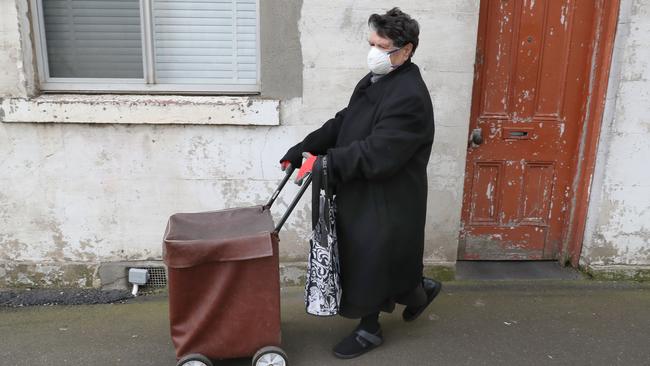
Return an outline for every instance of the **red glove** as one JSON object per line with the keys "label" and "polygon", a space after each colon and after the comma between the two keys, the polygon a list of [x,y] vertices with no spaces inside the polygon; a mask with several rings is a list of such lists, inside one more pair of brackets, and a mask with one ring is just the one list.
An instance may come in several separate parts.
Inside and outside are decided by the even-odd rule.
{"label": "red glove", "polygon": [[315,162],[318,156],[313,155],[308,152],[303,152],[302,156],[306,159],[303,163],[296,177],[295,182],[296,184],[301,185],[303,182],[304,178],[311,174],[312,169]]}

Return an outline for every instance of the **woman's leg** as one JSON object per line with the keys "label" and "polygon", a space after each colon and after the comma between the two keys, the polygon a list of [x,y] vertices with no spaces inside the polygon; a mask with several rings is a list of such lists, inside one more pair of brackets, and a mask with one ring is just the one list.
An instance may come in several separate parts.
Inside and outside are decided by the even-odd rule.
{"label": "woman's leg", "polygon": [[382,338],[380,325],[378,320],[380,312],[378,311],[366,315],[362,317],[360,322],[356,329],[349,335],[338,343],[333,349],[335,356],[342,358],[351,358],[356,357],[381,344]]}
{"label": "woman's leg", "polygon": [[403,305],[414,307],[421,306],[427,302],[427,295],[423,286],[422,282],[420,281],[417,286],[413,289],[396,297],[396,302],[397,302]]}
{"label": "woman's leg", "polygon": [[361,318],[361,320],[358,329],[363,329],[371,333],[375,333],[379,330],[380,326],[378,319],[379,317],[380,312],[376,312],[367,315]]}

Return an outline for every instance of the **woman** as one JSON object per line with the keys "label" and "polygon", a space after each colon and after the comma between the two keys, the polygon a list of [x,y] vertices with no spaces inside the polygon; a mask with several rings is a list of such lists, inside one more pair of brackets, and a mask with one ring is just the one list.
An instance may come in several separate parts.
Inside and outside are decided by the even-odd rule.
{"label": "woman", "polygon": [[327,159],[328,184],[335,188],[337,209],[337,227],[340,261],[342,294],[340,316],[362,319],[354,331],[334,347],[335,356],[342,358],[356,357],[380,345],[383,339],[378,319],[380,311],[392,312],[396,303],[404,304],[403,319],[410,322],[418,317],[440,291],[440,283],[422,276],[427,193],[427,168],[434,136],[433,106],[428,91],[417,66],[410,61],[418,45],[419,27],[417,22],[398,8],[393,8],[384,15],[372,14],[370,18],[368,65],[370,71],[355,87],[348,105],[322,126],[305,137],[303,141],[291,148],[280,161],[283,166],[302,167],[303,151],[309,158],[300,173],[310,170],[316,155]]}

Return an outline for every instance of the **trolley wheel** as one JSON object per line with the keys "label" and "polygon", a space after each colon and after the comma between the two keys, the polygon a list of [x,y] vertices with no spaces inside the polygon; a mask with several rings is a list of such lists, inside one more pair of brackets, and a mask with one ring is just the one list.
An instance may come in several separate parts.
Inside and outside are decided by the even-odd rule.
{"label": "trolley wheel", "polygon": [[252,363],[253,366],[288,366],[288,359],[286,354],[281,348],[273,346],[264,347],[257,351],[253,358]]}
{"label": "trolley wheel", "polygon": [[190,354],[185,356],[178,361],[177,366],[213,366],[213,364],[208,358],[200,354],[196,353],[194,354]]}

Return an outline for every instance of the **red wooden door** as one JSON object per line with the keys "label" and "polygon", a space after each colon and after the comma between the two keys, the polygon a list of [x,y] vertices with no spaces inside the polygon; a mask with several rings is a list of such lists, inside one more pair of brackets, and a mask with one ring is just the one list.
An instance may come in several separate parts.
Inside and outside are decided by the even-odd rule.
{"label": "red wooden door", "polygon": [[505,260],[557,259],[567,217],[579,137],[583,122],[593,34],[595,7],[593,0],[482,0],[481,5],[469,136],[463,198],[462,225],[459,237],[459,259]]}

